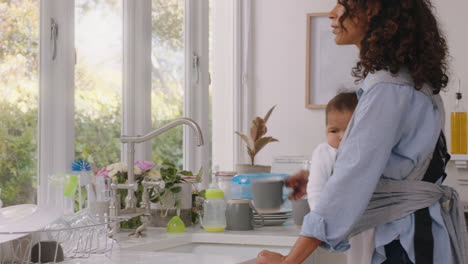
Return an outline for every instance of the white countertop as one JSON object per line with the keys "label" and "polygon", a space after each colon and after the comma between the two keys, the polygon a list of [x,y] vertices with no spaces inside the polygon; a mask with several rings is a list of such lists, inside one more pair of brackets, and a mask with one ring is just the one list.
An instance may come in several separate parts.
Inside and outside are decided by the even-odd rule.
{"label": "white countertop", "polygon": [[[289,222],[282,226],[269,226],[260,228],[250,231],[226,231],[223,233],[208,233],[198,227],[187,228],[187,232],[180,234],[167,234],[164,228],[150,228],[145,233],[147,237],[139,238],[132,238],[128,237],[129,232],[121,232],[116,235],[117,242],[112,251],[106,254],[94,255],[86,259],[78,259],[67,263],[75,263],[86,264],[90,263],[111,264],[130,263],[135,264],[158,263],[189,263],[193,264],[198,263],[222,263],[226,264],[243,263],[254,263],[252,259],[256,256],[231,256],[222,255],[216,250],[216,246],[230,245],[234,244],[237,247],[256,245],[257,246],[250,250],[254,250],[254,255],[257,249],[266,248],[278,248],[283,250],[288,250],[293,245],[299,234],[299,228]],[[208,254],[200,253],[186,253],[164,252],[167,249],[190,244],[191,243],[213,245],[213,252]]]}

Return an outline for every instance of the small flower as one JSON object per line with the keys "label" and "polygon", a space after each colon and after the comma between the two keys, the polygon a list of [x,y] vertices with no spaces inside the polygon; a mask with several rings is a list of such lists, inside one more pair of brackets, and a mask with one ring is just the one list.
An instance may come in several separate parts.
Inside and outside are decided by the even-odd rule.
{"label": "small flower", "polygon": [[106,167],[102,168],[96,175],[96,177],[104,177],[104,179],[106,179],[110,177],[108,173],[108,171]]}
{"label": "small flower", "polygon": [[159,171],[155,170],[154,171],[153,169],[148,172],[147,171],[146,178],[152,181],[158,181],[162,179],[161,175],[160,175]]}
{"label": "small flower", "polygon": [[141,172],[139,173],[144,173],[154,168],[155,166],[156,165],[152,162],[148,161],[135,161],[134,166],[135,164],[135,168],[139,168]]}
{"label": "small flower", "polygon": [[123,163],[117,163],[118,170],[121,172],[127,172],[128,170],[127,164]]}
{"label": "small flower", "polygon": [[142,171],[139,167],[135,166],[134,169],[134,175],[138,175],[142,174]]}
{"label": "small flower", "polygon": [[117,175],[117,174],[119,171],[115,169],[113,169],[108,172],[109,177],[113,177],[112,178]]}
{"label": "small flower", "polygon": [[107,170],[111,171],[114,170],[117,172],[115,173],[120,172],[127,172],[128,169],[126,164],[124,163],[115,163],[107,166]]}

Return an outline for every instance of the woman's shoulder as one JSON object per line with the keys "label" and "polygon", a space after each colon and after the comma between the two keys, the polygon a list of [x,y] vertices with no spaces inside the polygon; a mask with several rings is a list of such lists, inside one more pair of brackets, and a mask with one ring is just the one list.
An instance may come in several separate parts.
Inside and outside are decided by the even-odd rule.
{"label": "woman's shoulder", "polygon": [[380,70],[373,73],[369,73],[366,77],[363,82],[362,88],[365,92],[373,88],[379,84],[400,85],[405,86],[414,87],[414,83],[412,78],[409,72],[406,68],[402,68],[398,73],[394,74],[389,71],[385,70]]}
{"label": "woman's shoulder", "polygon": [[[420,89],[416,89],[414,84],[413,79],[410,74],[406,67],[402,67],[398,73],[394,74],[388,71],[384,70],[377,71],[373,73],[368,74],[361,85],[362,93],[369,93],[369,91],[376,87],[386,88],[386,89],[390,94],[393,87],[393,90],[398,90],[397,94],[401,97],[402,96],[416,96],[422,100],[426,100],[433,95],[433,90],[428,84],[424,84]],[[381,94],[380,90],[377,94]]]}

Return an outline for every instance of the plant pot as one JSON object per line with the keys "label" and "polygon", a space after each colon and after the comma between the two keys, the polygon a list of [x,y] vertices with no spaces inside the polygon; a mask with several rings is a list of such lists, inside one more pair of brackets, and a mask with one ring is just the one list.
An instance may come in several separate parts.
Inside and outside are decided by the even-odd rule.
{"label": "plant pot", "polygon": [[253,173],[270,173],[271,169],[271,166],[258,165],[242,164],[236,164],[236,170],[238,174]]}
{"label": "plant pot", "polygon": [[170,221],[172,217],[177,215],[177,209],[174,205],[176,200],[180,200],[180,217],[186,226],[191,226],[192,212],[192,183],[182,183],[174,185],[183,188],[179,193],[173,194],[167,191],[161,198],[161,203],[150,203],[151,221],[149,226],[156,227],[166,227],[168,222]]}

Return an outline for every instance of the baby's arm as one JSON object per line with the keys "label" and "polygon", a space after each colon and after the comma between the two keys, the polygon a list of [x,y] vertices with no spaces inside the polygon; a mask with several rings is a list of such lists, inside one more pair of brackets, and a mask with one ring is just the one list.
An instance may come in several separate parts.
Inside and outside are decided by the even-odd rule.
{"label": "baby's arm", "polygon": [[309,177],[307,187],[307,196],[309,205],[311,210],[313,210],[319,198],[320,194],[327,182],[329,177],[330,177],[334,162],[334,157],[331,157],[328,148],[330,148],[326,143],[322,143],[313,152],[311,160]]}

